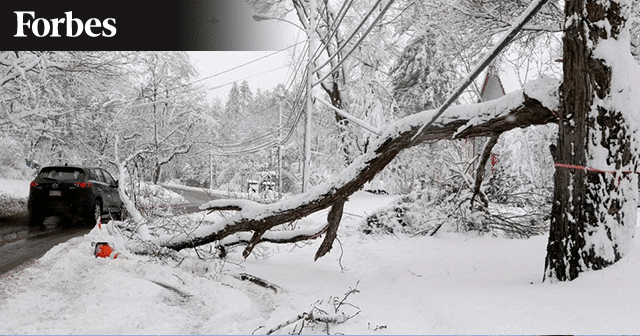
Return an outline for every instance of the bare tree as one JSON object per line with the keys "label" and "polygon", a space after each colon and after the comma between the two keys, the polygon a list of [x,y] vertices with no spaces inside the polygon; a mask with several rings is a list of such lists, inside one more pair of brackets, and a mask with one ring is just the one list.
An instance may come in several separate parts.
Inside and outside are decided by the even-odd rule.
{"label": "bare tree", "polygon": [[[193,146],[195,140],[200,134],[197,123],[201,121],[200,117],[203,107],[197,103],[198,99],[202,99],[202,92],[198,91],[188,82],[195,71],[189,62],[188,57],[184,52],[145,52],[141,56],[139,75],[142,79],[141,87],[136,100],[125,105],[129,112],[128,117],[122,125],[124,130],[130,130],[141,135],[136,141],[137,146],[150,149],[144,156],[151,180],[155,183],[159,181],[162,169],[179,155],[188,153]],[[132,124],[136,127],[134,131]]]}

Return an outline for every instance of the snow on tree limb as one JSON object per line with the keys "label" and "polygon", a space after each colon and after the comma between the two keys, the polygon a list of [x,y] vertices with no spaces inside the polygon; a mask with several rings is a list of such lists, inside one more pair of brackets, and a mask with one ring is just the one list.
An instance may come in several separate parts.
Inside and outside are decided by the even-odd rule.
{"label": "snow on tree limb", "polygon": [[[260,242],[283,243],[292,243],[309,240],[317,238],[328,229],[328,224],[324,225],[290,231],[281,230],[279,231],[267,231],[261,238]],[[246,232],[240,232],[225,238],[220,241],[220,245],[227,247],[244,244],[248,244],[253,234]]]}
{"label": "snow on tree limb", "polygon": [[368,124],[367,122],[353,116],[335,107],[330,103],[323,99],[315,95],[314,98],[334,111],[343,117],[355,123],[359,126],[364,128],[373,133],[377,135],[381,135],[380,130],[373,126]]}
{"label": "snow on tree limb", "polygon": [[[513,92],[499,99],[488,102],[471,105],[460,105],[450,107],[447,114],[427,128],[413,141],[412,140],[420,128],[432,118],[436,111],[430,110],[406,117],[386,126],[379,137],[373,143],[370,151],[360,156],[348,167],[332,179],[306,192],[290,199],[271,204],[262,204],[241,202],[237,200],[223,201],[214,201],[201,206],[202,210],[218,209],[222,207],[235,206],[238,210],[236,214],[219,222],[203,226],[188,234],[160,236],[155,242],[159,245],[176,250],[198,246],[218,241],[236,234],[246,232],[259,232],[258,242],[265,241],[270,229],[278,225],[294,221],[326,208],[337,206],[369,181],[403,150],[424,141],[439,139],[455,139],[498,134],[515,128],[557,122],[557,118],[551,108],[557,105],[559,81],[552,79],[541,79],[521,91]],[[296,231],[286,231],[279,234],[280,241],[285,242],[300,234]],[[335,214],[336,219],[329,216],[329,227],[333,220],[336,231],[340,218]],[[244,236],[242,240],[252,241]]]}

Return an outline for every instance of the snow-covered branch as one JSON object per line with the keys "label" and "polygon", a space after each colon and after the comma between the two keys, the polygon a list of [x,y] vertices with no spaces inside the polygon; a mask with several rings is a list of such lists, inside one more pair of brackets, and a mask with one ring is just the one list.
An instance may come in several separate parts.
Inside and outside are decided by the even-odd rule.
{"label": "snow-covered branch", "polygon": [[0,87],[4,86],[8,82],[17,78],[25,75],[25,73],[33,69],[41,62],[41,58],[35,55],[29,55],[32,57],[28,57],[25,60],[24,57],[16,58],[10,64],[5,57],[5,62],[0,63],[10,67],[6,70],[4,76],[0,78]]}
{"label": "snow-covered branch", "polygon": [[[497,100],[473,105],[453,106],[439,119],[427,128],[413,141],[412,140],[420,128],[432,118],[436,111],[429,110],[399,120],[384,128],[381,135],[372,144],[372,150],[360,156],[348,167],[332,179],[307,192],[286,200],[271,204],[244,204],[218,201],[202,206],[203,210],[235,205],[239,210],[235,215],[216,223],[207,223],[190,234],[170,235],[159,237],[156,242],[160,245],[176,250],[198,246],[218,241],[241,232],[252,232],[261,234],[260,239],[264,239],[266,231],[278,225],[294,221],[321,210],[336,206],[337,210],[340,204],[369,181],[398,155],[402,150],[428,140],[439,139],[463,138],[497,134],[519,127],[551,123],[558,121],[553,111],[558,106],[558,81],[553,79],[541,79],[525,87],[525,91],[513,92]],[[333,217],[328,219],[330,224],[334,221]]]}
{"label": "snow-covered branch", "polygon": [[323,104],[330,108],[335,112],[347,119],[377,135],[381,134],[380,130],[364,121],[349,114],[335,107],[330,103],[323,99],[315,95],[314,98]]}

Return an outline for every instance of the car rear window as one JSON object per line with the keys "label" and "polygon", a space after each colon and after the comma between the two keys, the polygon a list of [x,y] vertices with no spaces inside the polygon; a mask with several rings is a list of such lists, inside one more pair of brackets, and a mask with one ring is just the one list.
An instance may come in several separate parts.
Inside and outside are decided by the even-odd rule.
{"label": "car rear window", "polygon": [[84,179],[84,173],[81,169],[68,167],[53,167],[51,168],[43,168],[41,172],[39,173],[38,177],[47,179],[64,181],[75,180],[79,181]]}

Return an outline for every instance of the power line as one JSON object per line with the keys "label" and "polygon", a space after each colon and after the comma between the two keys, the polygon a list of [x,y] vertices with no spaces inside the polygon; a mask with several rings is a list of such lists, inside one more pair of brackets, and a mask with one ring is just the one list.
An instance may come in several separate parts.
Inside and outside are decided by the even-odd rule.
{"label": "power line", "polygon": [[[186,83],[164,89],[165,92],[172,91],[187,87],[199,82],[230,72],[267,58],[306,42],[307,41],[300,41],[279,50],[252,60],[231,68],[206,77]],[[288,65],[250,76],[216,87],[207,89],[208,90],[212,90],[232,84],[238,81],[247,79],[281,69],[287,67]],[[126,101],[114,105],[117,106],[122,106],[128,103],[132,103],[147,98],[152,98],[148,96],[142,95],[142,96]],[[188,88],[187,90],[177,93],[186,93],[195,90],[195,88]],[[139,105],[133,105],[137,107],[147,105],[154,103],[142,103]],[[162,101],[171,100],[170,98]]]}
{"label": "power line", "polygon": [[298,45],[299,44],[306,42],[307,41],[299,41],[289,46],[269,54],[250,61],[242,64],[220,72],[194,81],[190,83],[183,85],[183,86],[197,83],[198,82],[213,78],[218,76],[232,71],[243,67],[261,60],[270,57],[279,53],[285,51]]}
{"label": "power line", "polygon": [[272,72],[279,70],[283,68],[289,67],[289,65],[285,65],[280,67],[266,71],[256,74],[239,79],[220,85],[210,88],[206,89],[209,91],[215,90],[223,87],[229,85],[236,83],[240,81],[255,77]]}
{"label": "power line", "polygon": [[[352,52],[356,50],[359,45],[361,44],[364,39],[370,32],[377,23],[384,15],[386,12],[395,1],[396,0],[390,0],[375,19],[373,22],[351,49],[344,57],[344,58],[337,63],[328,73],[320,78],[314,85],[321,83],[342,65],[346,59],[350,56]],[[322,66],[326,65],[328,61],[327,60]],[[336,53],[334,56],[338,54]]]}
{"label": "power line", "polygon": [[[300,103],[303,96],[304,98],[304,90],[298,90],[293,106],[293,111],[299,110],[299,112],[290,114],[284,125],[268,132],[265,132],[251,139],[232,144],[224,144],[208,143],[211,145],[220,148],[228,148],[252,145],[255,147],[239,150],[229,150],[218,152],[221,155],[236,155],[256,152],[272,145],[283,145],[289,140],[299,122],[304,111],[303,105]],[[271,139],[277,136],[278,133],[288,127],[287,135],[281,139]],[[290,126],[285,126],[292,121]],[[268,142],[264,143],[265,138]]]}
{"label": "power line", "polygon": [[[329,28],[327,34],[322,42],[324,44],[329,44],[329,42],[337,33],[339,26],[342,22],[345,17],[348,10],[352,7],[354,0],[350,0],[344,2],[338,13],[336,18]],[[328,14],[328,7],[325,3],[325,10]],[[339,46],[339,44],[336,45]]]}
{"label": "power line", "polygon": [[[338,50],[331,55],[328,60],[327,60],[315,69],[320,69],[326,65],[338,55],[349,43],[355,36],[357,32],[361,29],[369,18],[380,4],[383,0],[377,0],[377,1],[368,12],[363,19],[346,40],[338,49]],[[372,26],[379,20],[379,17],[383,15],[386,10],[383,10],[373,23]],[[387,9],[393,1],[395,0],[390,0],[390,2],[387,6]],[[366,36],[369,30],[362,36]]]}

